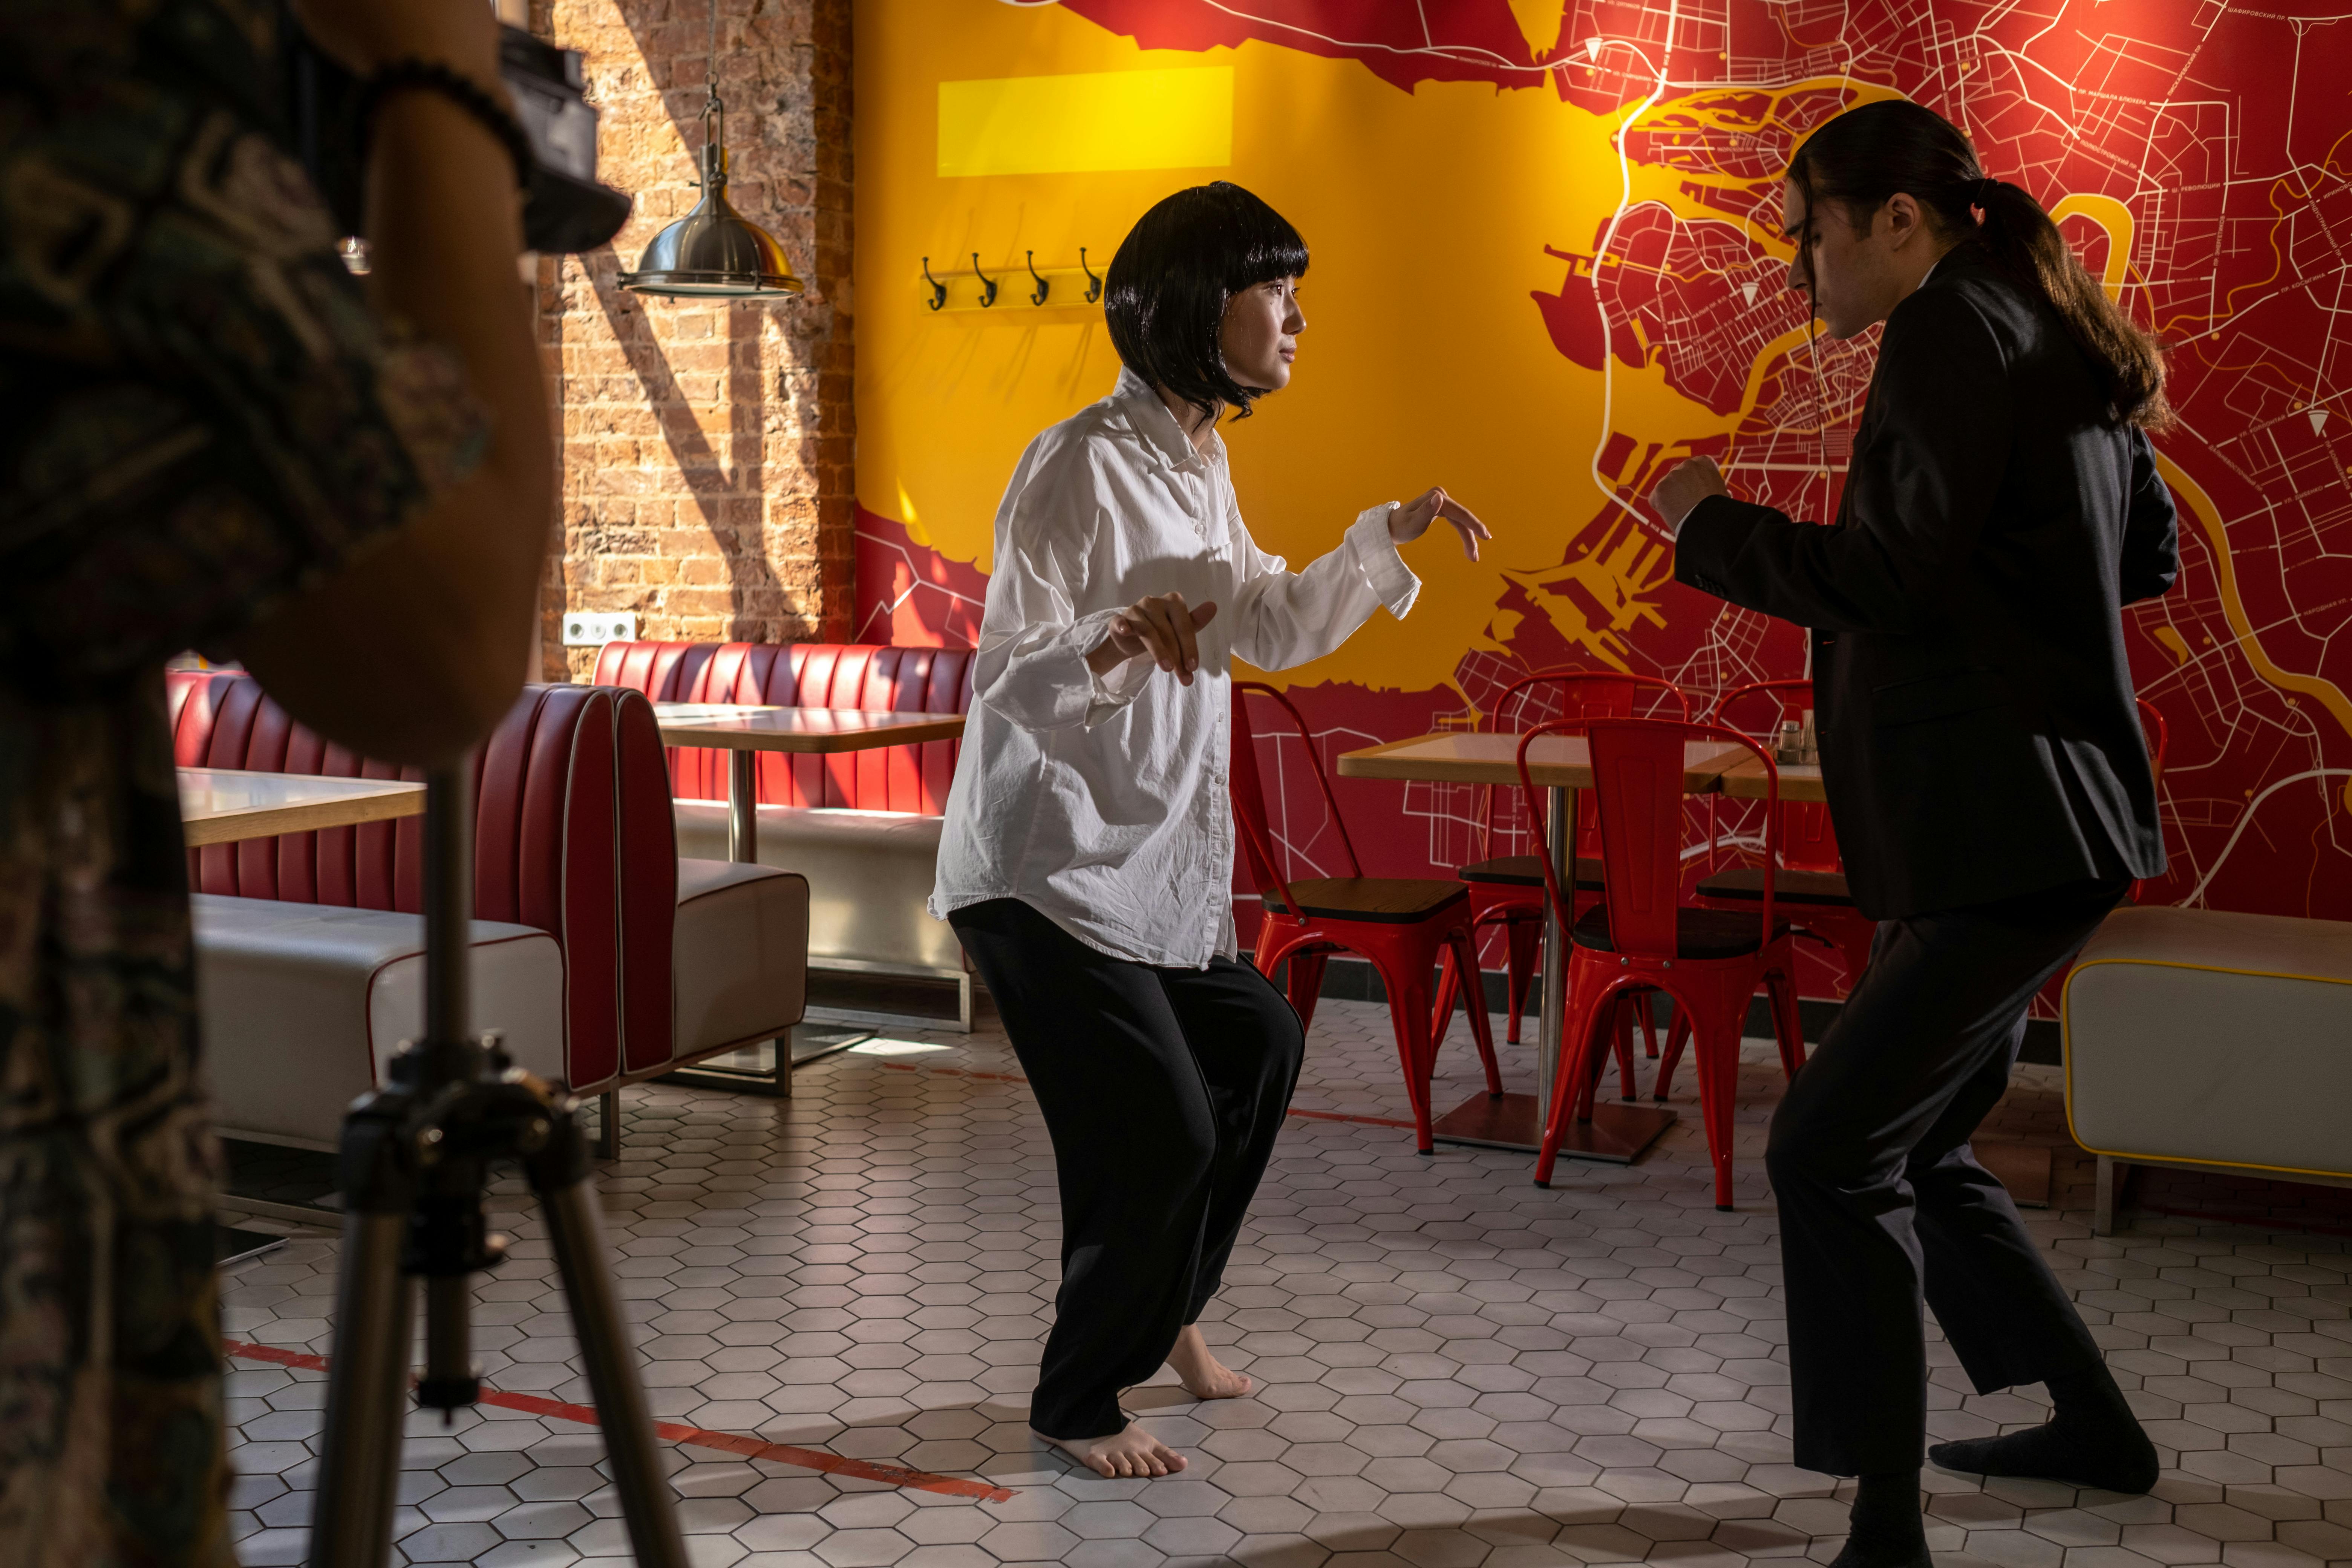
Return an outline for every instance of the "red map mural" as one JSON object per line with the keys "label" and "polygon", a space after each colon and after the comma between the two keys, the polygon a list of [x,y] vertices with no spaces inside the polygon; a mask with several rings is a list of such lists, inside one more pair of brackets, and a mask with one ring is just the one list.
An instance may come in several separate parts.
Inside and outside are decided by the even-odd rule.
{"label": "red map mural", "polygon": [[[2172,873],[2147,890],[2151,900],[2352,919],[2352,473],[2342,389],[2351,348],[2341,322],[2352,273],[2352,20],[2291,0],[2253,15],[2216,5],[1875,3],[1569,0],[1063,0],[1066,9],[1150,48],[1197,50],[1253,41],[1353,61],[1403,93],[1423,82],[1471,80],[1554,94],[1562,104],[1627,117],[1621,148],[1630,163],[1676,175],[1680,199],[1627,203],[1591,234],[1559,234],[1545,247],[1559,281],[1529,300],[1526,326],[1583,367],[1658,368],[1693,408],[1693,429],[1611,429],[1595,473],[1618,497],[1566,534],[1556,567],[1507,576],[1489,649],[1465,658],[1453,691],[1403,693],[1331,686],[1295,690],[1330,753],[1463,721],[1516,673],[1561,664],[1656,673],[1708,692],[1740,680],[1802,673],[1800,634],[1672,584],[1669,544],[1634,501],[1661,466],[1697,449],[1717,456],[1738,490],[1806,518],[1827,516],[1874,359],[1875,339],[1813,343],[1772,237],[1787,153],[1812,124],[1868,95],[1906,94],[1961,123],[1992,171],[2035,192],[2091,267],[2172,347],[2172,395],[2184,426],[2159,442],[2180,507],[2184,576],[2170,596],[2127,612],[2135,671],[2170,726],[2163,795]],[[982,580],[915,546],[895,522],[861,518],[862,615],[962,642]],[[1410,822],[1383,843],[1358,829],[1379,873],[1427,875],[1464,856],[1480,804],[1468,790],[1349,784],[1341,795],[1352,822]],[[1733,435],[1699,439],[1737,411]]]}

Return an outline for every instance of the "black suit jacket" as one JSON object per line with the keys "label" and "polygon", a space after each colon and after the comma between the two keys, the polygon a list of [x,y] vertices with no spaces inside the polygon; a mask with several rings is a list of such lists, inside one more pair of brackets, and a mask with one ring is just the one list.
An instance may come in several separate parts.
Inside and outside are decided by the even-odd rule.
{"label": "black suit jacket", "polygon": [[2145,433],[2112,420],[2089,363],[2049,307],[1970,244],[1948,253],[1888,318],[1835,525],[1801,524],[1769,508],[1717,496],[1692,510],[1677,539],[1677,578],[1740,605],[1811,627],[1816,717],[1825,782],[1852,889],[1863,913],[1882,919],[1986,902],[2084,879],[2158,875],[2165,862],[2151,777],[2121,632],[2120,605],[2165,593],[2179,571],[2175,509]]}

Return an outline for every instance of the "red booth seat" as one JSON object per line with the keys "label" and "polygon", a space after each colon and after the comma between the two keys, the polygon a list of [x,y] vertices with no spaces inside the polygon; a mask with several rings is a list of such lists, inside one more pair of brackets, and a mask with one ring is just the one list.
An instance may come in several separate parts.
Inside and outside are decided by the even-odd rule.
{"label": "red booth seat", "polygon": [[[696,1058],[782,1033],[800,1016],[804,978],[794,936],[805,929],[806,885],[759,868],[678,861],[661,748],[650,708],[633,693],[572,686],[530,687],[475,756],[475,1009],[478,1026],[502,1029],[520,1063],[586,1094],[605,1093]],[[224,1130],[296,1142],[331,1143],[348,1101],[377,1081],[392,1049],[421,1025],[421,818],[193,849],[199,970],[215,1084]],[[339,776],[420,777],[360,758],[296,724],[242,672],[177,672],[169,679],[171,714],[179,764]],[[321,906],[295,920],[288,905]]]}
{"label": "red booth seat", "polygon": [[[968,712],[972,679],[971,650],[866,645],[614,642],[600,650],[593,683],[634,689],[655,701],[786,706],[923,713]],[[766,805],[943,815],[960,742],[937,742],[825,757],[762,753],[759,759],[760,801]],[[674,794],[677,799],[725,801],[729,786],[726,752],[678,747],[670,753]]]}
{"label": "red booth seat", "polygon": [[[945,979],[958,985],[961,1020],[970,1026],[970,972],[952,931],[924,910],[933,882],[940,828],[960,743],[939,742],[824,757],[761,753],[758,759],[760,862],[803,873],[811,883],[809,963],[817,967]],[[615,643],[601,651],[593,679],[600,685],[624,687],[657,701],[817,707],[921,713],[966,712],[971,700],[972,656],[970,650],[824,644]],[[728,753],[710,749],[676,748],[669,753],[680,851],[714,859],[727,855]]]}

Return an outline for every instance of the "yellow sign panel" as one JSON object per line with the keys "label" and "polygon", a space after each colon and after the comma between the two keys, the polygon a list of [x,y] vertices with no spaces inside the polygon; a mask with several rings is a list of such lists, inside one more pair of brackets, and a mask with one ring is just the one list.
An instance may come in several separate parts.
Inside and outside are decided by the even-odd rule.
{"label": "yellow sign panel", "polygon": [[939,85],[937,172],[942,177],[1229,166],[1232,162],[1234,75],[1232,68],[1213,67],[940,81]]}

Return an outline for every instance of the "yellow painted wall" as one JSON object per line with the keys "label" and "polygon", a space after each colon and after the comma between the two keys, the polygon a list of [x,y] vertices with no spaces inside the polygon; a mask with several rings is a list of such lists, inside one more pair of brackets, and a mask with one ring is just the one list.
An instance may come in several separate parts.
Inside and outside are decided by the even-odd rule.
{"label": "yellow painted wall", "polygon": [[[1553,348],[1529,294],[1559,290],[1563,268],[1545,244],[1587,245],[1623,194],[1611,121],[1563,102],[1549,89],[1425,83],[1410,96],[1354,63],[1253,43],[1235,50],[1150,51],[1055,6],[866,0],[856,11],[858,497],[866,509],[908,524],[921,543],[990,568],[992,516],[1018,454],[1034,433],[1108,391],[1118,367],[1097,310],[1074,308],[1029,309],[1024,252],[1044,268],[1075,268],[1080,245],[1098,273],[1137,216],[1170,191],[1220,177],[1244,184],[1292,219],[1314,253],[1302,297],[1308,321],[1293,385],[1227,431],[1244,512],[1260,542],[1298,563],[1323,552],[1361,507],[1443,482],[1481,513],[1499,537],[1483,563],[1428,546],[1411,558],[1428,585],[1408,625],[1379,617],[1342,652],[1285,678],[1411,690],[1447,685],[1465,650],[1483,644],[1508,570],[1557,571],[1566,542],[1606,500],[1590,470],[1602,435],[1603,373],[1579,368]],[[939,174],[939,84],[1041,74],[1219,68],[1234,73],[1231,166],[947,177]],[[1701,436],[1734,426],[1666,389],[1658,370],[1611,369],[1614,427]],[[996,309],[929,310],[919,259],[970,273],[972,250],[1003,284]],[[1685,203],[1670,171],[1635,167],[1633,194]]]}

